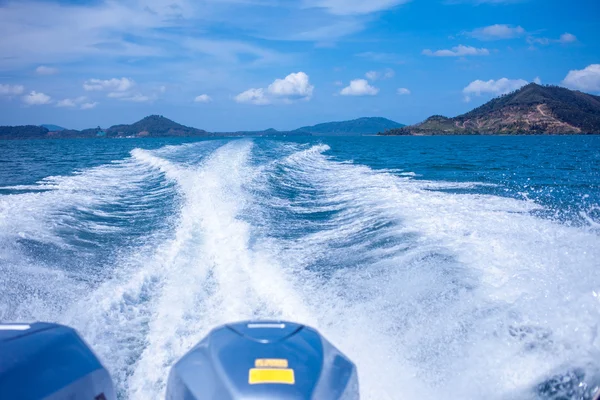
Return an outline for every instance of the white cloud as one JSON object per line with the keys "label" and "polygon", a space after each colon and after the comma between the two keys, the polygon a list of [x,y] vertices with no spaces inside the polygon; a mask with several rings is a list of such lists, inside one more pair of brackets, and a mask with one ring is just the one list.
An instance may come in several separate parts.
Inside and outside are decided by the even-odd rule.
{"label": "white cloud", "polygon": [[572,89],[593,92],[600,92],[600,64],[592,64],[581,70],[571,70],[567,75],[562,82],[563,85]]}
{"label": "white cloud", "polygon": [[87,110],[95,108],[98,104],[97,102],[90,102],[86,103],[83,103],[80,107],[81,110]]}
{"label": "white cloud", "polygon": [[289,75],[283,79],[276,79],[267,89],[269,93],[275,96],[291,98],[302,98],[307,100],[311,98],[314,88],[314,86],[310,84],[308,75],[303,72],[289,74]]}
{"label": "white cloud", "polygon": [[533,82],[539,85],[543,84],[542,83],[541,79],[538,77],[536,77]]}
{"label": "white cloud", "polygon": [[403,64],[404,62],[398,54],[393,53],[371,52],[364,52],[355,54],[356,57],[364,58],[375,62],[386,63]]}
{"label": "white cloud", "polygon": [[577,37],[570,33],[564,33],[557,39],[552,39],[544,37],[540,37],[530,36],[527,37],[527,41],[532,47],[537,44],[537,45],[541,45],[546,46],[555,43],[568,44],[577,42]]}
{"label": "white cloud", "polygon": [[470,36],[474,37],[481,40],[490,40],[509,39],[516,38],[522,36],[526,33],[525,29],[520,26],[515,26],[503,24],[496,24],[489,26],[485,27],[476,29],[474,31],[470,32]]}
{"label": "white cloud", "polygon": [[577,41],[577,37],[574,35],[570,33],[563,33],[558,40],[558,42],[563,43],[572,43]]}
{"label": "white cloud", "polygon": [[479,96],[483,94],[501,95],[518,89],[529,83],[525,80],[521,79],[516,79],[501,78],[501,79],[488,81],[476,80],[472,82],[462,90],[465,96],[465,101],[470,101],[471,95],[475,95]]}
{"label": "white cloud", "polygon": [[239,94],[234,98],[236,102],[241,103],[245,103],[259,105],[265,105],[270,104],[270,101],[265,94],[265,90],[261,88],[257,89],[249,89]]}
{"label": "white cloud", "polygon": [[207,103],[212,102],[212,98],[208,95],[206,94],[201,94],[194,99],[194,102],[199,103]]}
{"label": "white cloud", "polygon": [[121,100],[126,101],[139,103],[150,102],[154,100],[156,98],[137,93],[130,96],[121,98]]}
{"label": "white cloud", "polygon": [[28,105],[43,105],[48,104],[52,101],[50,96],[47,95],[43,93],[34,91],[32,91],[27,95],[23,96],[23,101]]}
{"label": "white cloud", "polygon": [[129,90],[135,86],[135,82],[129,78],[122,77],[124,78],[113,78],[108,80],[92,79],[85,82],[83,86],[84,90],[89,91],[105,91],[120,92],[124,92]]}
{"label": "white cloud", "polygon": [[42,65],[42,66],[37,67],[35,71],[37,75],[53,75],[58,73],[58,69],[56,68],[45,66]]}
{"label": "white cloud", "polygon": [[25,89],[23,85],[18,85],[0,84],[0,95],[7,96],[19,95],[23,93]]}
{"label": "white cloud", "polygon": [[375,81],[379,79],[389,79],[394,77],[395,75],[395,71],[390,68],[388,68],[383,71],[368,71],[365,75],[365,76],[368,80]]}
{"label": "white cloud", "polygon": [[397,94],[400,95],[407,95],[411,94],[411,91],[409,89],[405,88],[398,88],[397,90]]}
{"label": "white cloud", "polygon": [[338,80],[339,81],[335,81],[333,84],[336,86],[343,86],[343,82]]}
{"label": "white cloud", "polygon": [[469,46],[460,45],[454,47],[450,50],[447,49],[434,51],[427,49],[423,50],[422,54],[429,56],[442,57],[451,57],[468,56],[472,56],[489,55],[489,50],[485,48],[477,48]]}
{"label": "white cloud", "polygon": [[361,96],[372,95],[370,96],[376,95],[379,91],[379,89],[370,85],[367,80],[363,79],[357,79],[351,81],[349,86],[345,87],[340,92],[341,95],[348,96]]}
{"label": "white cloud", "polygon": [[264,105],[269,104],[278,100],[288,103],[297,100],[303,100],[308,101],[312,97],[314,86],[310,84],[310,78],[305,72],[298,72],[290,74],[283,79],[277,79],[265,89],[261,88],[253,88],[239,94],[234,98],[237,103],[246,103],[258,105]]}
{"label": "white cloud", "polygon": [[369,80],[374,81],[378,79],[379,77],[379,72],[375,71],[368,71],[365,75],[365,77]]}
{"label": "white cloud", "polygon": [[326,8],[329,13],[339,15],[367,14],[389,9],[409,1],[410,0],[304,0],[304,7]]}
{"label": "white cloud", "polygon": [[78,106],[80,104],[86,101],[88,99],[84,96],[81,96],[81,97],[70,99],[69,98],[61,100],[57,102],[56,107],[67,108],[74,108]]}

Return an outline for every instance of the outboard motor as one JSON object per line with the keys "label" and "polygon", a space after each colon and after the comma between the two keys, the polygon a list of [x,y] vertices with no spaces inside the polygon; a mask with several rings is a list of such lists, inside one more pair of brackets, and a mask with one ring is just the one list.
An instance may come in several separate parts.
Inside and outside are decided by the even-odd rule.
{"label": "outboard motor", "polygon": [[306,326],[287,322],[244,322],[218,327],[175,364],[170,373],[166,396],[168,400],[207,400],[278,399],[302,399],[354,400],[359,398],[357,371],[355,365],[315,330]]}
{"label": "outboard motor", "polygon": [[0,399],[36,400],[41,399],[52,400],[67,399],[112,400],[116,398],[111,377],[95,355],[73,329],[61,325],[44,323],[35,323],[31,324],[0,324]]}
{"label": "outboard motor", "polygon": [[[359,396],[356,366],[314,329],[299,324],[279,322],[246,322],[226,325],[215,329],[174,365],[169,375],[166,398],[170,400],[215,400],[302,399],[357,400]],[[0,324],[0,399],[95,400],[115,400],[115,392],[111,378],[96,356],[73,329],[55,324],[36,323],[32,324]]]}

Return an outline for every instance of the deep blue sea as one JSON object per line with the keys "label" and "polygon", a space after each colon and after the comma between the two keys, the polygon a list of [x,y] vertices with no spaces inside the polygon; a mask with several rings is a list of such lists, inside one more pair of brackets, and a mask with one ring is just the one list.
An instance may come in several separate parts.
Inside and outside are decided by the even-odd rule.
{"label": "deep blue sea", "polygon": [[153,139],[30,141],[0,141],[0,321],[54,321],[75,326],[111,371],[122,399],[157,399],[163,396],[169,367],[217,324],[252,318],[284,318],[313,325],[357,363],[363,399],[587,399],[600,382],[600,136],[549,137],[402,137],[217,139],[213,140]]}

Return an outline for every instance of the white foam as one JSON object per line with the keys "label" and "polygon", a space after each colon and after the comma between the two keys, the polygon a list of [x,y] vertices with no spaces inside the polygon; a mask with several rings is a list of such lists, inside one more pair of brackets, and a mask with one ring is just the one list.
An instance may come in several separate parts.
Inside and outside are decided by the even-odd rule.
{"label": "white foam", "polygon": [[[77,327],[111,369],[123,399],[162,399],[169,367],[216,325],[235,320],[262,318],[290,319],[317,327],[358,364],[362,399],[519,398],[533,397],[532,386],[557,369],[585,364],[600,348],[597,329],[600,282],[598,234],[531,216],[540,206],[532,202],[479,194],[459,194],[436,191],[451,188],[474,188],[478,183],[429,182],[331,159],[324,154],[330,147],[278,144],[277,152],[261,151],[262,165],[255,165],[256,144],[243,140],[133,151],[127,167],[119,170],[113,178],[97,178],[106,184],[96,193],[86,193],[96,170],[84,172],[80,177],[47,179],[51,192],[21,196],[46,196],[32,202],[43,216],[53,192],[64,200],[71,185],[76,203],[78,194],[105,199],[138,189],[123,184],[123,173],[130,183],[161,175],[178,193],[179,209],[168,232],[122,254],[112,276],[87,295],[74,291],[78,302],[69,309],[49,308],[46,314]],[[50,215],[44,219],[20,223],[33,238],[37,233],[29,224],[52,237],[59,236],[49,228],[56,216]],[[18,222],[26,209],[10,204]],[[48,281],[60,282],[60,274],[45,276]],[[92,203],[87,211],[97,213],[103,210]],[[278,191],[293,191],[295,195],[278,197]],[[296,220],[307,229],[297,234]],[[160,200],[138,196],[137,202]]]}

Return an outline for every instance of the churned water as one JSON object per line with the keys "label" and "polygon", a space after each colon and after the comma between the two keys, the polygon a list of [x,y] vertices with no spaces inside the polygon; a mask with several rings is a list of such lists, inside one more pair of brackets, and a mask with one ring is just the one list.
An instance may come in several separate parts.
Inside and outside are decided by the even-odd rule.
{"label": "churned water", "polygon": [[249,318],[284,318],[316,326],[357,364],[363,399],[587,399],[600,382],[600,136],[580,137],[450,137],[243,139],[193,141],[180,139],[36,141],[0,143],[0,321],[55,321],[76,327],[112,372],[122,398],[151,399],[163,397],[169,367],[217,324]]}

